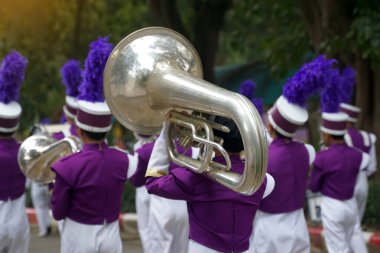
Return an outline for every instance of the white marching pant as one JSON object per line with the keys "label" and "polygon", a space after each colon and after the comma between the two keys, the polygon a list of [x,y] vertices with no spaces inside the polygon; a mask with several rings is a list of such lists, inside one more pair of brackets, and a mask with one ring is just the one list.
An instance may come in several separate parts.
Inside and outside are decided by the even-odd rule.
{"label": "white marching pant", "polygon": [[136,196],[135,201],[136,205],[137,221],[138,229],[144,253],[148,253],[149,251],[150,238],[149,237],[149,226],[150,202],[150,196],[145,186],[140,187],[136,188]]}
{"label": "white marching pant", "polygon": [[355,225],[352,237],[350,243],[351,248],[353,253],[367,253],[368,251],[366,244],[361,227],[359,219],[357,219],[357,221]]}
{"label": "white marching pant", "polygon": [[253,253],[298,253],[310,253],[310,241],[303,209],[300,209],[295,211],[286,213],[274,214],[266,213],[258,210],[253,223],[253,232],[250,238],[250,246],[248,252]]}
{"label": "white marching pant", "polygon": [[122,253],[122,244],[120,236],[118,220],[109,224],[99,225],[88,225],[79,223],[67,218],[66,218],[63,223],[61,238],[61,253]]}
{"label": "white marching pant", "polygon": [[13,253],[27,253],[29,248],[30,232],[29,225],[25,209],[25,196],[23,195],[20,197],[12,201],[0,201],[0,252]]}
{"label": "white marching pant", "polygon": [[357,203],[357,205],[359,212],[359,214],[360,222],[363,218],[366,206],[368,194],[368,179],[366,171],[360,171],[358,175],[355,187],[354,194],[355,199]]}
{"label": "white marching pant", "polygon": [[189,226],[187,208],[186,202],[181,200],[173,200],[164,198],[151,194],[150,197],[149,232],[149,237],[151,242],[149,252],[160,253],[188,253],[189,233]]}
{"label": "white marching pant", "polygon": [[35,208],[36,214],[39,230],[39,235],[41,236],[46,234],[47,233],[47,229],[51,224],[51,220],[49,212],[50,208],[50,200],[49,189],[47,185],[42,185],[34,181],[32,181],[31,188],[31,195],[34,208]]}
{"label": "white marching pant", "polygon": [[356,202],[354,198],[344,201],[337,200],[323,195],[321,208],[322,212],[322,221],[324,232],[324,236],[328,252],[333,253],[339,252],[340,253],[351,253],[353,249],[351,248],[350,243],[353,238],[355,226],[358,226],[359,219]]}

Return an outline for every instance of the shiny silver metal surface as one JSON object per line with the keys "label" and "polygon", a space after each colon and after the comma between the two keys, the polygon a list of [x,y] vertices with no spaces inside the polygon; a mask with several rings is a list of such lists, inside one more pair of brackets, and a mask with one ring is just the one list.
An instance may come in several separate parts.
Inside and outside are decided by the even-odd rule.
{"label": "shiny silver metal surface", "polygon": [[178,70],[189,73],[200,78],[203,76],[201,61],[196,51],[193,47],[185,38],[169,29],[154,27],[140,30],[129,35],[120,42],[113,50],[107,62],[104,73],[104,94],[107,102],[113,114],[122,125],[131,130],[144,134],[153,134],[158,133],[162,127],[162,123],[165,119],[165,114],[173,107],[169,106],[164,106],[160,108],[151,101],[151,97],[147,91],[147,85],[155,81],[152,74],[158,72],[165,71],[166,68]]}
{"label": "shiny silver metal surface", "polygon": [[78,138],[74,137],[67,137],[59,141],[55,140],[55,139],[45,135],[35,135],[27,138],[21,145],[18,154],[18,162],[22,172],[28,177],[40,183],[44,183],[46,184],[54,181],[55,177],[55,173],[51,169],[51,165],[56,161],[64,156],[80,151],[80,142]]}
{"label": "shiny silver metal surface", "polygon": [[[107,62],[104,74],[104,92],[106,100],[113,114],[120,123],[132,131],[148,134],[159,133],[168,112],[174,109],[179,110],[189,110],[227,117],[233,119],[239,128],[243,140],[245,151],[245,168],[243,174],[237,174],[213,165],[208,155],[204,158],[209,161],[205,166],[203,161],[186,161],[187,167],[195,171],[205,173],[210,177],[225,186],[240,193],[249,195],[256,191],[261,185],[264,179],[267,165],[267,145],[265,129],[260,116],[253,104],[242,95],[221,88],[202,79],[202,68],[199,56],[191,44],[186,39],[176,32],[166,28],[154,27],[143,29],[130,34],[116,46]],[[204,141],[209,143],[206,147],[208,153],[215,148],[219,148],[217,142],[210,145],[212,134],[206,133],[211,138]],[[169,154],[175,153],[170,147]],[[204,128],[209,129],[205,124]]]}

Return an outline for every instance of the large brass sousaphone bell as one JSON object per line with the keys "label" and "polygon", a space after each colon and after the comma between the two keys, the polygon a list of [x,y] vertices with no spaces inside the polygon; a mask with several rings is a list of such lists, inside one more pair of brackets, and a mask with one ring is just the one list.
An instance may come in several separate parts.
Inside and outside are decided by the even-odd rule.
{"label": "large brass sousaphone bell", "polygon": [[[245,194],[251,194],[259,188],[265,176],[267,161],[267,142],[265,136],[265,129],[259,114],[251,102],[242,95],[229,91],[202,80],[203,73],[200,59],[195,49],[183,36],[169,29],[157,27],[152,27],[137,31],[127,36],[115,47],[108,60],[104,74],[104,92],[106,100],[113,114],[121,124],[130,130],[145,134],[153,134],[159,132],[169,112],[170,116],[167,122],[167,138],[172,138],[175,128],[177,133],[187,135],[185,139],[190,139],[190,143],[201,145],[203,152],[199,159],[195,160],[182,155],[175,149],[174,140],[167,139],[169,154],[174,162],[187,167],[199,173],[204,173],[221,184],[235,191]],[[198,113],[223,116],[233,119],[239,128],[245,148],[245,169],[242,175],[230,171],[230,160],[226,152],[221,145],[214,140],[212,129],[216,127],[228,132],[223,126],[216,126],[201,117],[191,115],[187,117],[172,110],[188,110]],[[212,154],[217,148],[225,157],[228,166],[223,166],[212,161]]]}

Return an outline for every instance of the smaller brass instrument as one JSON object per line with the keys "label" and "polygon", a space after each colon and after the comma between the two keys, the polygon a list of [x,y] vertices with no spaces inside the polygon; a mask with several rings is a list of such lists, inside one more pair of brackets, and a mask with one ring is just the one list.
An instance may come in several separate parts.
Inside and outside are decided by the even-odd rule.
{"label": "smaller brass instrument", "polygon": [[73,136],[64,138],[64,139],[58,141],[51,137],[44,135],[35,135],[27,138],[21,145],[18,154],[18,162],[22,172],[29,178],[37,182],[46,184],[54,181],[55,177],[55,173],[50,169],[52,164],[59,159],[70,154],[80,151],[80,142],[78,138]]}

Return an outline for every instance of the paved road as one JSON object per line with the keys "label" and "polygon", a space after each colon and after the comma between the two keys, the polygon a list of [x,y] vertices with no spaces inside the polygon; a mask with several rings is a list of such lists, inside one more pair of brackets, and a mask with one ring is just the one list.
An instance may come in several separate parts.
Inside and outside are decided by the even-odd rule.
{"label": "paved road", "polygon": [[[60,239],[58,231],[54,230],[50,236],[42,238],[38,236],[37,228],[32,225],[31,232],[31,238],[30,242],[29,253],[59,253],[60,245]],[[123,252],[128,253],[143,253],[141,245],[137,235],[132,231],[122,231]]]}

